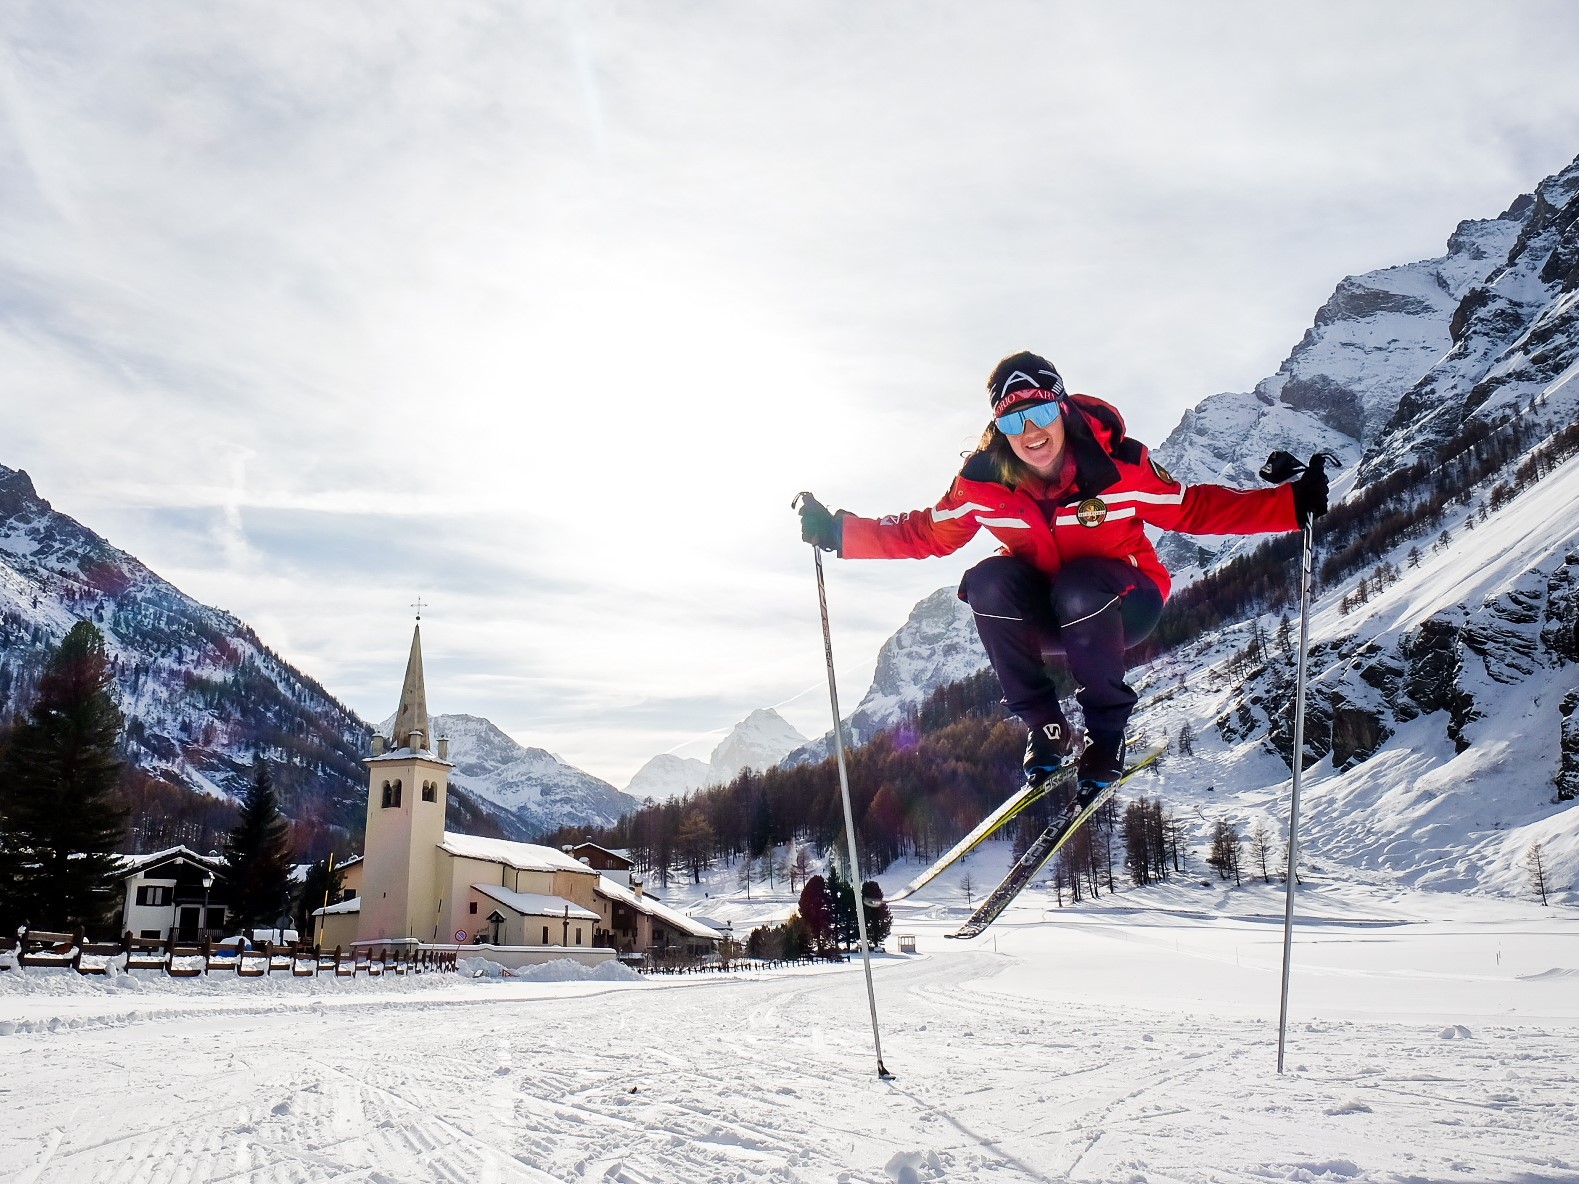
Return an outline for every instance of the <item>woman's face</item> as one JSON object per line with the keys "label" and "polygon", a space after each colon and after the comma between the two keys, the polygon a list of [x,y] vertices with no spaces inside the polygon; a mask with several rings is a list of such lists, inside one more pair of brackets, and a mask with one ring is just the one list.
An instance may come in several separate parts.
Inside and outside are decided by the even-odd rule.
{"label": "woman's face", "polygon": [[1045,428],[1027,420],[1024,424],[1024,431],[1017,435],[1006,435],[1014,454],[1041,477],[1045,479],[1053,477],[1061,467],[1065,438],[1065,421],[1061,416]]}

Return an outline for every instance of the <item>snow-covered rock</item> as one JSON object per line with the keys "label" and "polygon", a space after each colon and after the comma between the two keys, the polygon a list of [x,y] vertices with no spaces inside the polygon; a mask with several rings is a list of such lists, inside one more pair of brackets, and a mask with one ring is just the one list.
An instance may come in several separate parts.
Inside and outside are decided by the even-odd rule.
{"label": "snow-covered rock", "polygon": [[713,771],[710,763],[694,758],[684,757],[669,753],[662,753],[653,757],[640,768],[624,789],[626,794],[641,800],[649,798],[660,801],[683,796],[712,783]]}
{"label": "snow-covered rock", "polygon": [[772,708],[755,710],[733,728],[729,734],[712,752],[709,763],[713,784],[726,783],[746,768],[762,770],[776,766],[786,755],[806,742],[806,738]]}

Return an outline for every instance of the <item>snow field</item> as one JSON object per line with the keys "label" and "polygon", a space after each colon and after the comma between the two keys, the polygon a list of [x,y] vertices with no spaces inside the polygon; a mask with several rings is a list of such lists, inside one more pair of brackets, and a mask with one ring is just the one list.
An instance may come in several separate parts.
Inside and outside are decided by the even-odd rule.
{"label": "snow field", "polygon": [[[137,992],[133,1014],[114,985],[57,975],[44,990],[0,974],[0,1020],[29,1022],[0,1039],[0,1181],[574,1181],[995,1182],[1044,1181],[1579,1181],[1579,1102],[1573,1066],[1579,1035],[1579,926],[1571,909],[1314,880],[1301,890],[1286,1075],[1275,1074],[1281,890],[1178,882],[1057,911],[1047,889],[1033,886],[985,936],[963,943],[943,938],[968,910],[954,882],[896,907],[896,932],[916,934],[919,954],[873,959],[885,1058],[897,1081],[877,1081],[860,962],[781,973],[623,981],[541,981],[443,976],[352,983],[309,980],[261,993],[234,979],[209,984],[178,1011],[181,986]],[[972,859],[983,879],[1008,860],[1007,844],[993,844]]]}

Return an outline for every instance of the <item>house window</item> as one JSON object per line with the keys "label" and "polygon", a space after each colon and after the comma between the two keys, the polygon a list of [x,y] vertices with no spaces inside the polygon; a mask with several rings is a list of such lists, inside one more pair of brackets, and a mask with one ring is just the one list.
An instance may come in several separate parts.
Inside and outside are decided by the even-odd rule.
{"label": "house window", "polygon": [[137,905],[142,906],[162,907],[170,905],[172,901],[173,886],[163,885],[142,885],[137,888],[136,899]]}
{"label": "house window", "polygon": [[475,915],[478,911],[478,904],[475,900],[469,903],[469,915]]}
{"label": "house window", "polygon": [[421,792],[422,800],[428,802],[436,802],[436,783],[432,782],[424,782]]}
{"label": "house window", "polygon": [[581,927],[577,927],[575,931],[575,944],[579,946],[582,944],[582,931]]}
{"label": "house window", "polygon": [[159,939],[164,936],[161,930],[144,930],[139,932],[139,937],[143,939]]}
{"label": "house window", "polygon": [[543,928],[542,944],[546,946],[549,944],[549,928],[545,925]]}

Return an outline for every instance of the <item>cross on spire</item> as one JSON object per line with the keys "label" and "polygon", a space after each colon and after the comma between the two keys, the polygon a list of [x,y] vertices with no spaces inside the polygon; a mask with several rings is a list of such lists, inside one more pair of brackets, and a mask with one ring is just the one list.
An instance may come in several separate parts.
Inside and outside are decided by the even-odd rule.
{"label": "cross on spire", "polygon": [[420,623],[422,610],[424,603],[422,597],[419,595],[416,601],[411,605],[416,611],[416,620]]}

